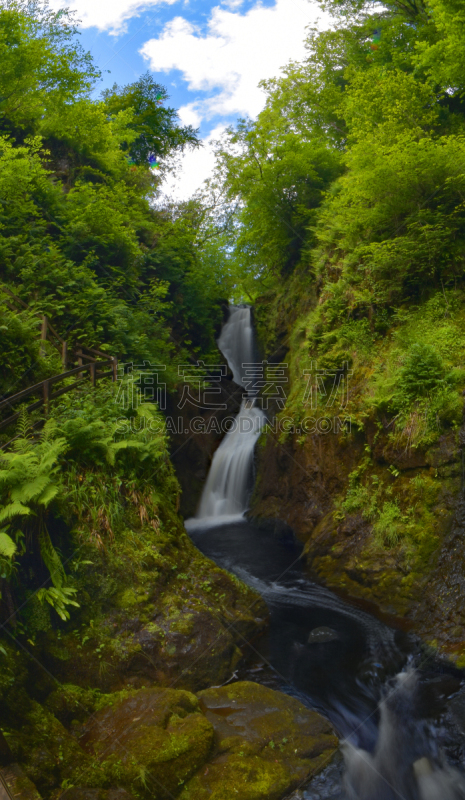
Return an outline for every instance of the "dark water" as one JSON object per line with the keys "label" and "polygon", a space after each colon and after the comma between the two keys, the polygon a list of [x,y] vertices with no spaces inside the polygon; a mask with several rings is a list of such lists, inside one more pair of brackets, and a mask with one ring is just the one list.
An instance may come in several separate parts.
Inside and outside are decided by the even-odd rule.
{"label": "dark water", "polygon": [[345,602],[332,593],[309,580],[301,557],[301,546],[286,527],[279,524],[261,528],[245,521],[190,531],[191,538],[203,553],[259,591],[270,609],[270,626],[268,636],[253,646],[255,659],[246,678],[272,685],[297,697],[306,705],[320,711],[331,721],[344,744],[345,766],[340,757],[295,797],[307,800],[395,800],[454,800],[465,797],[465,786],[458,772],[450,771],[448,763],[461,769],[465,752],[465,691],[462,686],[462,675],[449,664],[434,660],[416,639],[381,622],[368,613]]}

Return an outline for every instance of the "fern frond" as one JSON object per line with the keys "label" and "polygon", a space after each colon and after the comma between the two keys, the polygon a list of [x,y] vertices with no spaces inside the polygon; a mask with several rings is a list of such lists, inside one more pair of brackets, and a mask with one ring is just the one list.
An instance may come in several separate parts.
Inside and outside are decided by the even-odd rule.
{"label": "fern frond", "polygon": [[39,535],[39,542],[41,555],[45,565],[49,571],[52,582],[56,589],[61,589],[66,583],[66,574],[59,555],[53,545],[48,532],[44,525]]}
{"label": "fern frond", "polygon": [[33,429],[31,423],[30,418],[28,414],[27,409],[25,404],[23,404],[20,409],[18,421],[17,426],[17,430],[20,435],[20,439],[27,440],[31,438]]}
{"label": "fern frond", "polygon": [[2,556],[11,559],[16,552],[17,547],[15,543],[7,533],[3,531],[0,531],[0,556]]}
{"label": "fern frond", "polygon": [[49,442],[53,440],[57,429],[57,421],[53,418],[49,418],[51,419],[47,420],[41,432],[41,442]]}
{"label": "fern frond", "polygon": [[79,603],[71,599],[72,595],[76,594],[77,590],[70,587],[58,588],[51,587],[40,589],[37,593],[37,597],[40,602],[47,601],[59,615],[61,619],[65,621],[70,618],[70,615],[66,608],[68,604],[79,608]]}
{"label": "fern frond", "polygon": [[40,448],[42,452],[40,453],[41,457],[39,462],[41,471],[51,470],[62,453],[64,453],[67,448],[67,443],[64,438],[60,437],[51,442],[49,441],[42,442]]}
{"label": "fern frond", "polygon": [[39,475],[31,480],[25,482],[11,490],[10,496],[13,501],[17,501],[21,503],[27,503],[37,498],[50,483],[49,477],[46,475]]}
{"label": "fern frond", "polygon": [[60,490],[60,486],[56,484],[49,483],[40,496],[37,497],[37,503],[47,508],[51,501],[58,495]]}
{"label": "fern frond", "polygon": [[24,505],[20,502],[13,502],[0,509],[0,523],[11,520],[16,516],[24,516],[31,515],[33,512],[28,507]]}

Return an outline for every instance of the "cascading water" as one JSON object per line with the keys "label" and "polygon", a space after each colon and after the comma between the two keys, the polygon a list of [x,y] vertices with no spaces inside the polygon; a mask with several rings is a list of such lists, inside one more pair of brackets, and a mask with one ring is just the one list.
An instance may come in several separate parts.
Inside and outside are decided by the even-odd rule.
{"label": "cascading water", "polygon": [[217,342],[219,350],[223,353],[233,374],[234,381],[241,386],[244,375],[244,369],[243,365],[253,363],[255,354],[254,337],[251,309],[249,306],[230,307],[229,318],[223,327],[219,338]]}
{"label": "cascading water", "polygon": [[[255,443],[265,422],[265,415],[254,403],[253,399],[244,397],[239,413],[214,455],[196,517],[186,521],[187,530],[208,525],[217,525],[241,519],[247,510]],[[228,321],[224,325],[218,343],[219,348],[227,360],[232,371],[235,382],[241,385],[245,372],[243,365],[254,363],[254,345],[251,309],[247,306],[231,307]]]}
{"label": "cascading water", "polygon": [[[243,677],[257,681],[257,674],[271,666],[274,684],[329,717],[343,742],[345,777],[337,760],[312,781],[306,788],[292,796],[296,800],[465,800],[465,783],[462,770],[465,757],[465,690],[459,673],[443,662],[430,661],[426,667],[419,643],[349,604],[307,578],[301,558],[302,547],[284,525],[259,528],[245,519],[252,469],[254,445],[264,421],[264,414],[246,397],[233,427],[215,453],[196,518],[186,525],[198,549],[262,593],[271,615],[268,641],[253,644],[255,653],[259,652],[262,663]],[[239,384],[244,376],[242,364],[255,361],[250,308],[232,308],[218,342]],[[446,763],[444,748],[454,765]]]}

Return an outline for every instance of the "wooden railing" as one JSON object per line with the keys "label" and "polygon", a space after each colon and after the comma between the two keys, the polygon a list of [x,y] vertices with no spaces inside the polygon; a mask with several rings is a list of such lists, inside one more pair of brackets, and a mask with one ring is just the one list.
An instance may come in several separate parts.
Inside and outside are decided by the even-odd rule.
{"label": "wooden railing", "polygon": [[[70,359],[67,347],[67,342],[60,337],[51,324],[47,316],[43,315],[37,315],[40,319],[42,344],[47,338],[61,354],[63,372],[48,378],[17,393],[0,399],[0,415],[7,407],[12,408],[18,403],[35,394],[39,394],[39,399],[26,407],[28,412],[44,406],[45,413],[48,413],[51,401],[74,389],[89,377],[94,387],[98,379],[111,376],[114,383],[117,379],[117,358],[94,348],[79,346],[72,354]],[[6,287],[0,285],[0,289],[16,303],[29,310],[28,305]],[[9,426],[19,418],[21,412],[19,411],[0,421],[0,430]],[[73,383],[54,390],[55,385],[74,376],[78,377]],[[70,360],[75,363],[77,359],[77,366],[69,370],[65,370]],[[6,305],[12,310],[18,310],[7,300]],[[41,346],[41,355],[44,351],[43,344]]]}
{"label": "wooden railing", "polygon": [[[117,378],[117,358],[107,357],[103,360],[98,360],[94,358],[86,364],[82,364],[72,369],[46,379],[13,395],[7,397],[0,401],[0,412],[7,407],[11,407],[30,396],[37,393],[40,399],[25,408],[28,413],[44,405],[45,413],[49,411],[50,402],[68,392],[73,390],[88,377],[82,373],[89,373],[91,382],[94,387],[98,379],[111,376],[114,382]],[[7,427],[16,421],[19,417],[21,412],[17,412],[0,422],[0,429]],[[54,391],[54,385],[76,375],[78,380]],[[99,371],[104,367],[111,368],[103,372]],[[90,358],[83,354],[81,358]]]}
{"label": "wooden railing", "polygon": [[[47,340],[57,349],[61,356],[63,369],[66,369],[68,361],[67,342],[56,332],[47,316],[36,313],[40,327],[40,333],[41,345],[40,354],[44,356],[45,352],[44,342]],[[31,310],[25,302],[11,291],[7,286],[0,285],[0,290],[10,298],[5,301],[8,308],[13,311],[18,310],[14,303],[31,312]]]}

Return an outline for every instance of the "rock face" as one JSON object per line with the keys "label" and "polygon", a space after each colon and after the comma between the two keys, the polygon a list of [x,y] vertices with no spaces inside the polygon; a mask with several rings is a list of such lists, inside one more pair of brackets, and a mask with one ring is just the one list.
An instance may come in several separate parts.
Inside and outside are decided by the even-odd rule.
{"label": "rock face", "polygon": [[227,681],[240,657],[243,642],[259,634],[266,624],[268,612],[259,595],[204,557],[193,545],[177,521],[154,530],[148,526],[119,535],[112,549],[101,554],[91,553],[93,564],[88,567],[84,583],[85,615],[79,629],[70,625],[58,638],[50,630],[40,638],[41,660],[62,683],[73,683],[83,688],[96,687],[103,691],[117,691],[128,686],[170,685],[175,680],[177,688],[196,690]]}
{"label": "rock face", "polygon": [[261,518],[273,517],[285,521],[302,541],[306,541],[322,518],[333,507],[334,497],[347,485],[347,476],[363,450],[361,443],[349,442],[334,435],[322,436],[307,436],[304,445],[298,444],[294,437],[290,437],[283,443],[275,436],[269,434],[257,449],[257,479],[251,511],[252,515]]}
{"label": "rock face", "polygon": [[[270,433],[257,451],[257,481],[251,512],[258,519],[280,516],[305,544],[304,551],[309,569],[314,578],[348,597],[360,598],[370,603],[372,612],[389,615],[393,621],[414,631],[458,661],[459,665],[465,664],[465,619],[460,599],[465,585],[464,511],[460,499],[461,475],[461,457],[455,433],[444,435],[427,451],[395,449],[387,436],[369,430],[366,435],[354,433],[349,437],[334,434],[299,437],[291,435],[283,442]],[[367,507],[376,501],[375,487],[381,484],[387,489],[392,508],[402,508],[399,540],[384,542],[376,539]],[[341,500],[348,496],[351,474],[358,473],[364,478],[360,482],[366,489],[365,510],[341,508]],[[414,530],[409,542],[403,538],[402,530]]]}
{"label": "rock face", "polygon": [[167,411],[171,445],[171,458],[182,490],[180,511],[185,518],[194,516],[214,453],[226,432],[225,421],[236,416],[240,408],[243,389],[227,376],[214,384],[215,394],[210,394],[206,390],[205,401],[215,405],[214,409],[196,406],[191,402],[185,403],[180,392],[169,398],[169,407]]}
{"label": "rock face", "polygon": [[236,796],[242,800],[279,800],[329,762],[337,746],[337,740],[328,722],[319,715],[305,708],[295,699],[251,682],[239,682],[225,687],[209,689],[199,693],[200,705],[215,732],[215,750],[207,765],[188,782],[180,797],[184,800],[219,800]]}
{"label": "rock face", "polygon": [[[144,518],[128,517],[128,527],[116,533],[113,543],[104,550],[83,546],[81,553],[86,562],[76,579],[80,602],[79,616],[54,629],[42,623],[42,607],[34,596],[28,607],[30,624],[36,623],[35,643],[29,640],[27,648],[34,647],[32,659],[4,637],[0,652],[0,766],[18,763],[45,800],[58,800],[63,782],[85,792],[95,790],[92,800],[125,800],[104,793],[119,787],[139,798],[145,771],[122,786],[117,767],[102,776],[93,767],[96,758],[80,747],[74,733],[78,726],[104,706],[121,702],[136,690],[156,686],[155,694],[172,685],[178,690],[198,690],[227,681],[242,655],[241,647],[265,629],[268,612],[259,595],[204,557],[192,544],[175,514],[167,514],[153,527]],[[184,742],[186,762],[181,759],[184,778],[176,778],[186,780],[199,760],[205,760],[213,739],[213,728],[200,711],[195,696],[170,690],[176,701],[164,718],[172,720],[169,732],[161,725],[157,742]],[[187,696],[198,710],[189,712],[177,701]],[[136,747],[143,750],[142,739]]]}

